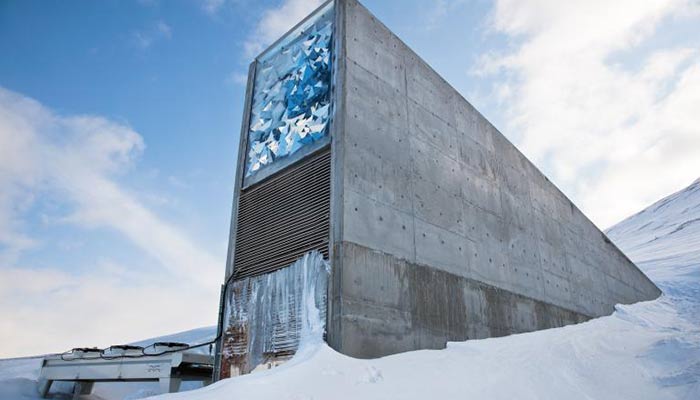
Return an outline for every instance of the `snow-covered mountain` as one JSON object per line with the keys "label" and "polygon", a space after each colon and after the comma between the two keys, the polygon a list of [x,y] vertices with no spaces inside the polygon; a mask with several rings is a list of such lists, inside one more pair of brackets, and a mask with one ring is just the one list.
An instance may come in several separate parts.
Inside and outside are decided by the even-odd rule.
{"label": "snow-covered mountain", "polygon": [[659,201],[642,211],[624,220],[607,231],[608,236],[662,289],[667,296],[673,299],[678,311],[697,324],[700,324],[700,266],[700,178],[688,187]]}
{"label": "snow-covered mountain", "polygon": [[[448,344],[445,350],[417,351],[371,360],[354,359],[338,354],[320,341],[308,346],[291,362],[272,370],[223,381],[202,389],[165,396],[161,400],[271,399],[590,399],[700,399],[700,180],[689,187],[658,202],[610,229],[608,235],[665,293],[654,301],[616,307],[614,315],[567,327],[505,337]],[[31,384],[38,371],[24,360],[0,361],[0,399],[31,398]],[[125,398],[124,393],[104,389],[95,394],[107,399]],[[125,396],[136,399],[149,393],[147,389],[140,388]],[[27,397],[3,397],[3,387],[11,389]],[[201,338],[214,333],[212,328],[208,333],[202,332]]]}

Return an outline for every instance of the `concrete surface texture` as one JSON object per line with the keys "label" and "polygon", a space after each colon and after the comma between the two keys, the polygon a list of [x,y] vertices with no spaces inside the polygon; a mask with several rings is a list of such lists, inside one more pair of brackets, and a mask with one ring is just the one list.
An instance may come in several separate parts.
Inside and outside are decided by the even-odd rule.
{"label": "concrete surface texture", "polygon": [[610,314],[617,303],[629,303],[657,298],[661,291],[563,194],[491,124],[429,66],[355,0],[336,1],[336,118],[333,130],[332,263],[328,335],[329,345],[346,354],[358,357],[373,357],[415,349],[444,347],[446,342],[495,336],[555,327]]}

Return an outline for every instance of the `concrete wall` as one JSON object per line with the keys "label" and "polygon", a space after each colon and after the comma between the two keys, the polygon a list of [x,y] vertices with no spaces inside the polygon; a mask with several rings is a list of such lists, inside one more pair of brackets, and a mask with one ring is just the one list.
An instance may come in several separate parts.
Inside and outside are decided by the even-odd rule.
{"label": "concrete wall", "polygon": [[333,268],[328,343],[344,353],[360,357],[372,357],[413,349],[443,347],[446,341],[488,337],[559,326],[611,313],[615,304],[656,298],[660,292],[587,218],[500,133],[432,69],[355,0],[338,0],[337,78],[339,82],[333,144]]}

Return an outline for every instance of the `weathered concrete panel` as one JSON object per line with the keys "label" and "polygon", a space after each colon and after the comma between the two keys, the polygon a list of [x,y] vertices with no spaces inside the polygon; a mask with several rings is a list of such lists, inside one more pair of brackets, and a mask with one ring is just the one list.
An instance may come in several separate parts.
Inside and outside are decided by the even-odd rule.
{"label": "weathered concrete panel", "polygon": [[452,127],[432,113],[411,99],[408,99],[408,116],[410,133],[410,137],[420,141],[425,144],[432,147],[432,152],[438,152],[456,161],[460,161],[460,147],[462,140],[462,136],[459,131]]}
{"label": "weathered concrete panel", "polygon": [[516,332],[523,332],[554,327],[587,320],[587,316],[544,302],[539,301],[468,278],[418,263],[410,262],[348,242],[343,242],[341,251],[343,255],[338,267],[345,281],[340,292],[342,314],[334,331],[332,345],[344,353],[355,357],[370,358],[420,348],[442,349],[447,342],[506,335]]}
{"label": "weathered concrete panel", "polygon": [[360,65],[374,75],[379,77],[394,88],[405,94],[405,62],[404,57],[407,47],[392,33],[378,22],[375,17],[365,11],[362,6],[349,2],[346,11],[346,26],[353,28],[347,30],[345,56],[349,60]]}
{"label": "weathered concrete panel", "polygon": [[466,252],[473,247],[471,241],[463,236],[459,235],[420,219],[415,218],[415,239],[416,261],[421,264],[426,265],[461,276],[469,276],[470,254]]}
{"label": "weathered concrete panel", "polygon": [[560,326],[611,313],[617,302],[629,303],[656,297],[660,291],[582,214],[578,208],[490,123],[450,85],[355,0],[337,0],[344,38],[338,51],[339,108],[333,144],[343,189],[335,197],[334,240],[329,342],[339,350],[357,357],[371,357],[419,348],[441,348],[446,341],[488,337]]}
{"label": "weathered concrete panel", "polygon": [[465,174],[466,175],[461,183],[461,196],[464,201],[477,207],[486,212],[506,217],[512,220],[516,215],[508,214],[503,212],[503,202],[500,187],[496,185],[491,181],[483,177],[477,175]]}
{"label": "weathered concrete panel", "polygon": [[347,174],[345,182],[347,188],[354,191],[365,194],[370,198],[389,205],[402,211],[410,213],[412,209],[411,192],[411,175],[408,167],[399,162],[394,162],[381,158],[373,151],[358,147],[347,153],[345,160]]}
{"label": "weathered concrete panel", "polygon": [[[406,103],[399,90],[392,87],[382,78],[374,74],[351,60],[347,61],[347,70],[346,112],[349,117],[369,119],[367,122],[378,122],[380,126],[389,125],[401,128],[405,132],[407,128]],[[368,127],[373,130],[374,125],[368,123]]]}
{"label": "weathered concrete panel", "polygon": [[414,229],[414,220],[411,214],[403,212],[388,205],[371,199],[365,195],[346,189],[344,200],[345,206],[343,216],[344,221],[343,230],[343,241],[350,241],[394,255],[400,258],[411,260],[415,260]]}
{"label": "weathered concrete panel", "polygon": [[416,139],[410,138],[412,170],[414,181],[424,181],[434,186],[435,190],[439,190],[447,193],[453,197],[457,197],[461,195],[460,184],[461,184],[460,173],[461,165],[456,161],[439,153],[436,153],[432,147]]}
{"label": "weathered concrete panel", "polygon": [[422,60],[416,55],[409,51],[405,51],[404,56],[406,67],[407,96],[418,104],[424,107],[434,115],[452,127],[456,127],[456,116],[453,108],[458,96],[454,90]]}

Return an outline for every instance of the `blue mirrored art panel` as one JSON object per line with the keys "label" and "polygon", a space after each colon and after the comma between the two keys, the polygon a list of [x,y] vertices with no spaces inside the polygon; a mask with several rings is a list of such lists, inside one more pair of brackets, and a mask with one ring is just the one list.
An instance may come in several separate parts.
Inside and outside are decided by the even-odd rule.
{"label": "blue mirrored art panel", "polygon": [[245,177],[253,176],[264,168],[290,156],[302,149],[327,137],[331,112],[331,76],[333,24],[333,10],[331,5],[320,11],[258,58],[256,66],[248,141]]}

